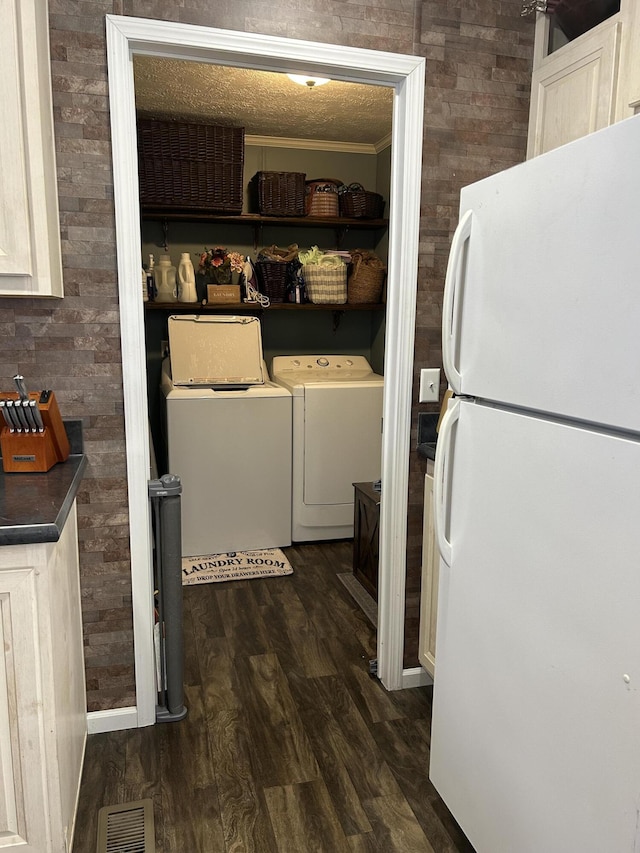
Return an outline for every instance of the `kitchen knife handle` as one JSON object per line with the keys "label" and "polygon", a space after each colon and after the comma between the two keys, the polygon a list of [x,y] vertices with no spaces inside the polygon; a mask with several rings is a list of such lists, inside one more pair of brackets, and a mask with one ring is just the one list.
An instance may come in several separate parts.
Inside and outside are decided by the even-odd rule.
{"label": "kitchen knife handle", "polygon": [[14,429],[21,433],[22,431],[22,425],[20,420],[14,410],[14,401],[11,399],[6,401],[6,411],[10,419],[13,424]]}
{"label": "kitchen knife handle", "polygon": [[24,380],[24,376],[17,374],[13,377],[21,401],[28,401],[29,397]]}
{"label": "kitchen knife handle", "polygon": [[9,417],[8,413],[6,409],[6,400],[0,400],[0,410],[2,413],[5,422],[11,433],[15,432],[15,428],[12,421]]}
{"label": "kitchen knife handle", "polygon": [[29,404],[32,416],[35,424],[39,432],[44,432],[44,425],[43,421],[36,399],[30,399]]}
{"label": "kitchen knife handle", "polygon": [[18,418],[22,427],[25,432],[31,432],[30,424],[26,412],[23,408],[23,400],[14,400],[14,411]]}

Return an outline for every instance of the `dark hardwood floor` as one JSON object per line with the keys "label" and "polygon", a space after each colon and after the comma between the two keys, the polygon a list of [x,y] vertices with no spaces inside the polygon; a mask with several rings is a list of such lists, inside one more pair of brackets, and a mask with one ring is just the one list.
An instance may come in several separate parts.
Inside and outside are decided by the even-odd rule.
{"label": "dark hardwood floor", "polygon": [[153,799],[157,853],[367,853],[372,850],[387,853],[474,853],[471,847],[428,779],[431,696],[430,687],[388,693],[369,673],[369,660],[376,656],[375,630],[336,577],[351,570],[351,542],[286,548],[295,573],[289,576],[186,587],[184,591],[185,660],[185,701],[190,712],[184,721],[128,731],[89,736],[73,853],[95,853],[99,807],[147,798]]}

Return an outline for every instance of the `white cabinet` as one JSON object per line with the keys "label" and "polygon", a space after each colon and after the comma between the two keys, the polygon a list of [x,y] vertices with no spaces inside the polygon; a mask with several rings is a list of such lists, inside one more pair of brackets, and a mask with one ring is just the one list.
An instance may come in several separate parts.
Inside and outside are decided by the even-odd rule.
{"label": "white cabinet", "polygon": [[8,545],[0,548],[0,642],[4,653],[0,661],[0,847],[4,850],[19,850],[23,853],[69,853],[71,846],[86,737],[86,706],[78,562],[76,509],[74,504],[58,542],[32,545]]}
{"label": "white cabinet", "polygon": [[63,296],[63,290],[50,72],[48,12],[46,0],[0,0],[0,103],[3,109],[0,130],[0,296]]}
{"label": "white cabinet", "polygon": [[419,662],[433,679],[435,666],[435,651],[438,593],[439,565],[439,554],[435,536],[433,510],[433,486],[434,482],[432,465],[428,465],[428,472],[425,477],[423,520],[422,564],[420,626],[418,652]]}
{"label": "white cabinet", "polygon": [[546,49],[549,39],[549,18],[540,13],[537,17],[532,82],[527,157],[531,158],[634,114],[640,103],[640,11],[636,0],[622,0],[620,11],[577,38],[549,54]]}

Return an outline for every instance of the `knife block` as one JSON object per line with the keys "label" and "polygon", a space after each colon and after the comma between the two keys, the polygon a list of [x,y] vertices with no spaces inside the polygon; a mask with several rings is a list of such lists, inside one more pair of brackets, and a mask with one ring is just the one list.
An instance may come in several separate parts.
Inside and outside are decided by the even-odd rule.
{"label": "knife block", "polygon": [[[5,426],[0,434],[0,443],[4,471],[9,473],[20,472],[46,472],[57,463],[65,461],[68,457],[70,452],[69,442],[54,394],[51,392],[45,402],[40,402],[40,393],[29,393],[29,398],[37,400],[44,427],[44,432],[12,432]],[[6,393],[1,396],[6,399],[17,399],[18,395],[14,393]]]}

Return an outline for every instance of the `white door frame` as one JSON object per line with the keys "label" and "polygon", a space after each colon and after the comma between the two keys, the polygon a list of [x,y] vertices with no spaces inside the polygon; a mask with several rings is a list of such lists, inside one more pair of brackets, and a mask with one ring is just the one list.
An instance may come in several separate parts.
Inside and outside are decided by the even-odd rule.
{"label": "white door frame", "polygon": [[128,489],[136,685],[136,708],[89,714],[90,731],[150,725],[155,721],[156,698],[153,641],[153,574],[147,482],[150,478],[144,322],[140,285],[141,243],[137,165],[134,79],[132,57],[136,53],[282,72],[309,73],[352,82],[386,85],[394,87],[385,360],[385,378],[382,480],[384,487],[380,521],[378,674],[386,689],[397,689],[415,683],[415,670],[403,671],[407,507],[421,177],[425,60],[418,57],[152,20],[106,15],[106,28],[111,124]]}

